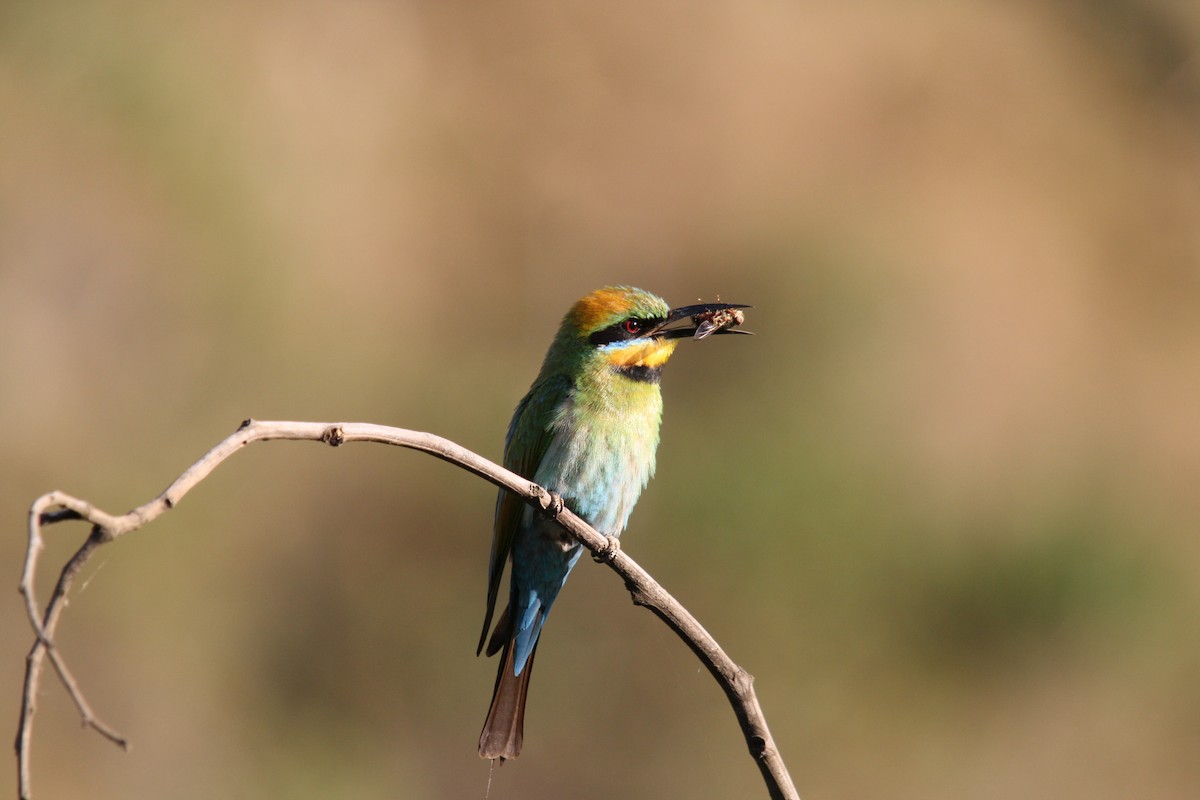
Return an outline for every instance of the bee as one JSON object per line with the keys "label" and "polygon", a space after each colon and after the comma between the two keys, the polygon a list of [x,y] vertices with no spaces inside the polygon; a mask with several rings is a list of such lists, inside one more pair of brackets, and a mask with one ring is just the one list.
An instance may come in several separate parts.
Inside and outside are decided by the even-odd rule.
{"label": "bee", "polygon": [[742,310],[734,308],[726,308],[718,310],[703,312],[692,317],[692,321],[697,327],[692,337],[696,340],[700,340],[719,331],[744,324],[745,316]]}

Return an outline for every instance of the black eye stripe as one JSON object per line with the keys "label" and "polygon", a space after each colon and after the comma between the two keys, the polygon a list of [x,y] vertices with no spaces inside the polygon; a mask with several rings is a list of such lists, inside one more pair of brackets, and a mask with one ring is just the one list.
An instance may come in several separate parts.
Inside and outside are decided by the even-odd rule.
{"label": "black eye stripe", "polygon": [[642,335],[645,330],[662,321],[662,318],[641,318],[629,317],[592,334],[587,338],[593,346],[601,346],[612,343],[632,339]]}

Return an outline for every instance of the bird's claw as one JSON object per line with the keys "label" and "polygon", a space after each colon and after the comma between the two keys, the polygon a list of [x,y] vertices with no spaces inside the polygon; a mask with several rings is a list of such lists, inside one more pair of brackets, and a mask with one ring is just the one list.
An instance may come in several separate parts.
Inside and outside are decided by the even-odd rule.
{"label": "bird's claw", "polygon": [[537,493],[539,506],[552,518],[557,518],[564,508],[564,502],[561,495],[537,485],[537,483],[532,485]]}
{"label": "bird's claw", "polygon": [[593,553],[592,558],[597,563],[610,563],[615,557],[620,550],[620,543],[618,538],[614,536],[605,536],[606,541],[603,548]]}

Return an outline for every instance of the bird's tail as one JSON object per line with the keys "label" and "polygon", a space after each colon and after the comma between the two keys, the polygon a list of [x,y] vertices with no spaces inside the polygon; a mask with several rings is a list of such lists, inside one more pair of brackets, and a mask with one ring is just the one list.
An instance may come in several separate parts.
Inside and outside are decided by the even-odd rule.
{"label": "bird's tail", "polygon": [[536,645],[520,675],[514,675],[514,645],[511,636],[504,647],[490,708],[479,741],[479,756],[486,759],[514,759],[520,754],[523,742],[523,724],[528,684],[536,651]]}

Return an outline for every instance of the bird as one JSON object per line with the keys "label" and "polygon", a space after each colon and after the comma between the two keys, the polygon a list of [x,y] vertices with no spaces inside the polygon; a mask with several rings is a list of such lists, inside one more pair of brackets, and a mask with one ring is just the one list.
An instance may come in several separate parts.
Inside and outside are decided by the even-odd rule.
{"label": "bird", "polygon": [[[631,286],[606,286],[581,297],[563,318],[535,380],[514,411],[505,440],[503,466],[545,488],[615,545],[640,495],[654,473],[663,406],[660,384],[662,369],[682,338],[702,339],[715,333],[740,333],[743,304],[709,303],[671,309],[660,296]],[[515,759],[522,750],[525,705],[533,662],[543,625],[566,579],[582,553],[582,546],[517,494],[502,488],[497,495],[489,565],[486,613],[477,651],[491,656],[502,651],[490,707],[477,745],[483,759]],[[491,627],[503,575],[511,561],[508,604]]]}

